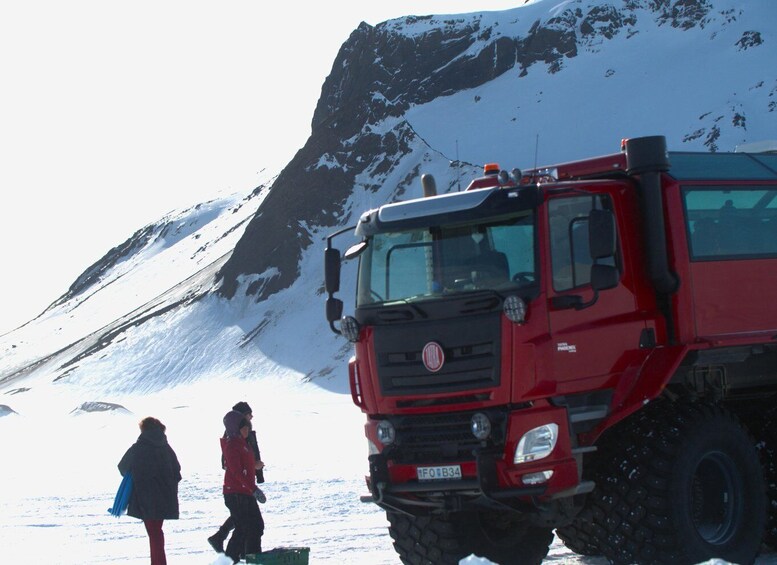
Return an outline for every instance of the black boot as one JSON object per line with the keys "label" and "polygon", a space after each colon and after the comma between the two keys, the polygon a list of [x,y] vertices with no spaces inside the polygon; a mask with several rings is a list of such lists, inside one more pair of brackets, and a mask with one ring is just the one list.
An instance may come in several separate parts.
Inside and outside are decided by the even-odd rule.
{"label": "black boot", "polygon": [[223,544],[225,540],[218,538],[218,533],[206,539],[210,546],[218,553],[224,553]]}
{"label": "black boot", "polygon": [[218,553],[224,553],[224,543],[228,535],[230,530],[222,526],[217,533],[207,539],[208,542],[214,550]]}

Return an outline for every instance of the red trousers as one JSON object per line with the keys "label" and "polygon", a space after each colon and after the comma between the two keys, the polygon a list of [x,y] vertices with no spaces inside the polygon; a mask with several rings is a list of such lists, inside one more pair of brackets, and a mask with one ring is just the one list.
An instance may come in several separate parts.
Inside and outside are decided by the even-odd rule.
{"label": "red trousers", "polygon": [[149,537],[151,565],[166,565],[166,558],[164,546],[164,534],[162,528],[163,524],[163,520],[144,520],[144,524]]}

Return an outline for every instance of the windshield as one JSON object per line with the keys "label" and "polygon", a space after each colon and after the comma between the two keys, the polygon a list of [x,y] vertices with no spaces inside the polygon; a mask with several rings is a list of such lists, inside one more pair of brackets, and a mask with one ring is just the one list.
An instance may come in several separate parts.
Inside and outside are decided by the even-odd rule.
{"label": "windshield", "polygon": [[461,224],[454,226],[442,226],[389,233],[377,233],[369,239],[368,246],[360,259],[357,298],[357,307],[389,302],[435,298],[477,290],[489,289],[501,292],[534,285],[536,280],[535,267],[535,229],[534,212],[528,211],[496,222]]}

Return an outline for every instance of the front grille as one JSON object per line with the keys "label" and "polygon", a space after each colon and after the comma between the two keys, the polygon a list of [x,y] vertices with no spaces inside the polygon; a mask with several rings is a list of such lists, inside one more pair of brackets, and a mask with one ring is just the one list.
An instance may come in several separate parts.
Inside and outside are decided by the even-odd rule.
{"label": "front grille", "polygon": [[401,464],[434,464],[452,462],[471,461],[475,459],[475,453],[478,449],[503,445],[505,414],[500,411],[485,411],[492,423],[492,436],[485,443],[478,440],[471,434],[470,423],[474,411],[416,416],[397,416],[390,418],[396,429],[396,440],[389,455],[392,460]]}
{"label": "front grille", "polygon": [[[375,326],[375,343],[377,367],[382,393],[387,396],[398,396],[456,392],[497,387],[500,381],[500,312],[432,322],[397,325]],[[423,365],[422,350],[429,341],[434,341],[442,347],[446,359],[442,367],[438,372],[431,372]]]}

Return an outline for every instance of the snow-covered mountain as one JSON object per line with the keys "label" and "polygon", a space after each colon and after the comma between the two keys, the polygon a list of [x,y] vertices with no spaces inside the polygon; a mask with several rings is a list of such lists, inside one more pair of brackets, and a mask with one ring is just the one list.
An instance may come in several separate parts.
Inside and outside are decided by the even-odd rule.
{"label": "snow-covered mountain", "polygon": [[114,394],[155,391],[208,378],[249,380],[265,374],[284,375],[342,392],[350,345],[329,333],[323,314],[322,253],[326,234],[353,222],[365,208],[420,195],[420,173],[434,173],[441,191],[458,190],[489,161],[522,168],[617,151],[621,137],[664,134],[672,150],[728,151],[745,142],[777,138],[777,27],[777,5],[771,0],[565,0],[533,0],[507,11],[450,16],[407,17],[372,26],[362,23],[344,43],[323,86],[308,142],[276,177],[269,177],[251,193],[205,203],[144,227],[89,268],[42,315],[0,338],[0,403],[6,412],[22,407],[28,390],[41,386],[85,390],[83,401],[108,400]]}

